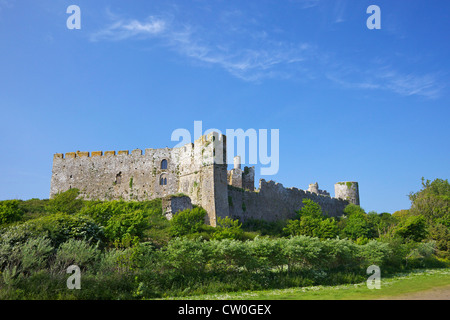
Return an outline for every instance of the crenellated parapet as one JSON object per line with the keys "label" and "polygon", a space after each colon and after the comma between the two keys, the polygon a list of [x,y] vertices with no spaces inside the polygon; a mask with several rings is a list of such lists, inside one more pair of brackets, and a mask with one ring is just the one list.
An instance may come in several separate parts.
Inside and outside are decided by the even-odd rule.
{"label": "crenellated parapet", "polygon": [[[129,150],[122,150],[115,152],[117,151],[99,151],[85,152],[81,151],[73,152],[69,152],[64,154],[62,153],[58,153],[54,154],[54,159],[70,159],[79,158],[102,157],[106,157],[119,155],[122,156],[126,155],[124,156],[130,155],[135,156],[139,155],[140,156],[145,155],[141,149],[133,149],[130,154]],[[145,149],[148,150],[154,150],[152,149]]]}

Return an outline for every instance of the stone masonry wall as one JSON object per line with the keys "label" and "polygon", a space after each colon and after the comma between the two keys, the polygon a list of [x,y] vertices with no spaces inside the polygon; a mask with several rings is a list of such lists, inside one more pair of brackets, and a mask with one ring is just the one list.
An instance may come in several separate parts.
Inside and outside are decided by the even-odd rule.
{"label": "stone masonry wall", "polygon": [[295,217],[295,211],[299,210],[303,205],[302,200],[306,198],[313,200],[320,205],[324,213],[330,216],[337,216],[341,215],[345,207],[349,202],[345,200],[332,198],[331,197],[317,194],[295,188],[285,188],[282,184],[271,181],[267,182],[261,178],[259,188],[256,192],[247,191],[230,186],[228,192],[229,212],[229,216],[234,219],[238,218],[241,222],[250,219],[256,219],[269,221],[273,221],[291,219]]}
{"label": "stone masonry wall", "polygon": [[[54,154],[51,184],[50,197],[72,188],[80,189],[82,197],[89,199],[108,200],[119,199],[140,201],[164,197],[172,194],[183,193],[190,197],[193,204],[202,206],[208,213],[206,222],[215,226],[216,214],[226,216],[228,212],[227,202],[222,199],[226,199],[226,162],[226,148],[225,137],[211,133],[201,137],[194,142],[178,148],[146,149],[144,154],[140,149],[133,150],[131,154],[127,151],[107,151],[83,152],[60,154]],[[167,169],[162,168],[161,164],[163,160],[167,160]],[[216,159],[223,156],[222,161],[216,164]],[[161,177],[166,184],[160,185]],[[225,169],[225,178],[222,176]]]}

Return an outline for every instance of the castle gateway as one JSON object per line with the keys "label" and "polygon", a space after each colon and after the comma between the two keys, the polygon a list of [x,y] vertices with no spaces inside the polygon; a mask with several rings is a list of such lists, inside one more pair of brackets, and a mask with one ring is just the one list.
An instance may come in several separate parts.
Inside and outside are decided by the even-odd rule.
{"label": "castle gateway", "polygon": [[193,204],[203,207],[207,212],[206,223],[216,227],[217,217],[229,217],[243,221],[250,219],[260,219],[271,221],[294,218],[296,211],[303,206],[302,199],[307,198],[313,200],[322,207],[323,212],[331,216],[340,216],[348,203],[359,204],[358,182],[339,182],[335,184],[335,198],[330,197],[328,192],[320,190],[317,183],[310,185],[307,191],[295,188],[285,188],[281,184],[260,179],[258,190],[254,188],[255,167],[245,167],[242,171],[239,157],[234,157],[234,168],[228,171],[226,161],[226,136],[212,133],[200,137],[194,142],[178,148],[151,149],[126,151],[104,151],[67,153],[54,155],[51,183],[50,197],[72,188],[78,188],[85,199],[100,200],[108,200],[119,199],[141,201],[181,194],[188,196]]}

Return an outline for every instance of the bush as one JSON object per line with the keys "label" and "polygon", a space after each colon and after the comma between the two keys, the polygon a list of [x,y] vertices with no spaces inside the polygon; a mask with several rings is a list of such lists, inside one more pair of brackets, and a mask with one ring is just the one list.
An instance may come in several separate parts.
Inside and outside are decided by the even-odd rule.
{"label": "bush", "polygon": [[193,240],[185,238],[177,238],[170,241],[165,251],[160,252],[166,267],[182,274],[197,274],[203,272],[210,257],[210,251],[208,246],[199,238]]}
{"label": "bush", "polygon": [[111,241],[118,240],[122,239],[126,234],[132,237],[142,237],[143,231],[148,228],[149,224],[148,219],[142,210],[138,210],[130,213],[115,215],[111,217],[108,221],[106,226],[104,230],[106,237]]}
{"label": "bush", "polygon": [[249,232],[256,232],[263,236],[266,235],[276,236],[279,237],[284,235],[284,231],[282,229],[286,227],[287,221],[285,220],[272,221],[270,222],[265,220],[255,219],[249,219],[244,221],[242,225],[242,229]]}
{"label": "bush", "polygon": [[249,270],[255,265],[254,258],[248,248],[248,243],[232,239],[225,239],[223,240],[210,240],[207,244],[211,253],[211,267],[218,272],[225,271],[238,271],[242,268]]}
{"label": "bush", "polygon": [[43,269],[47,266],[48,258],[50,257],[54,250],[53,246],[51,244],[51,240],[46,237],[30,238],[24,245],[20,247],[20,251],[19,255],[21,263],[21,270],[24,272],[35,272]]}
{"label": "bush", "polygon": [[287,260],[283,251],[287,241],[283,238],[277,239],[271,239],[264,237],[257,237],[252,241],[247,241],[246,244],[250,253],[253,257],[252,261],[254,264],[253,268],[257,270],[269,270],[273,268],[277,268],[282,269],[285,264],[286,264]]}
{"label": "bush", "polygon": [[206,215],[206,211],[203,208],[197,207],[192,209],[188,209],[179,212],[174,215],[170,221],[171,226],[170,227],[170,233],[176,237],[198,232],[203,224],[204,224],[204,220]]}
{"label": "bush", "polygon": [[374,240],[370,240],[367,244],[359,246],[359,251],[357,254],[358,257],[362,259],[361,264],[362,268],[366,268],[371,265],[376,265],[380,267],[384,266],[384,264],[392,254],[392,251],[388,244],[380,241]]}
{"label": "bush", "polygon": [[74,214],[78,212],[82,208],[83,204],[83,200],[78,198],[80,194],[80,190],[73,188],[75,189],[70,189],[64,192],[61,192],[55,195],[54,198],[49,200],[47,207],[48,212],[52,213],[56,213],[60,212],[68,214]]}
{"label": "bush", "polygon": [[217,225],[213,234],[212,239],[220,240],[225,239],[241,239],[243,235],[243,232],[241,228],[242,226],[238,219],[234,220],[228,217],[224,218],[218,217]]}
{"label": "bush", "polygon": [[20,201],[18,200],[6,200],[0,202],[0,225],[3,225],[18,221],[22,219],[24,212],[20,207]]}
{"label": "bush", "polygon": [[303,206],[297,213],[300,217],[309,216],[318,219],[322,219],[323,215],[322,209],[321,209],[320,205],[309,199],[304,199],[302,200]]}
{"label": "bush", "polygon": [[21,225],[9,227],[4,231],[4,235],[8,237],[9,241],[14,242],[23,242],[24,237],[48,236],[54,247],[58,247],[62,243],[70,239],[86,240],[95,242],[104,240],[103,229],[88,217],[76,215],[70,215],[62,213],[57,213],[30,220],[23,223]]}
{"label": "bush", "polygon": [[305,236],[295,236],[297,237],[292,237],[284,244],[283,253],[287,260],[288,270],[292,270],[296,268],[312,268],[319,267],[324,258],[321,254],[322,248],[322,242],[318,238],[314,238]]}
{"label": "bush", "polygon": [[[356,210],[348,216],[342,220],[344,226],[342,230],[342,235],[349,238],[353,240],[357,240],[359,238],[364,238],[371,239],[375,235],[375,231],[372,226],[369,222],[366,214],[362,212]],[[357,207],[359,206],[351,205]],[[346,209],[349,207],[347,205]]]}
{"label": "bush", "polygon": [[70,265],[76,265],[82,269],[86,269],[88,267],[93,265],[97,261],[100,256],[100,251],[97,245],[91,245],[88,241],[69,239],[68,241],[61,244],[56,253],[54,263],[52,267],[53,270],[58,273],[64,273]]}
{"label": "bush", "polygon": [[397,235],[401,237],[407,241],[412,241],[419,242],[427,237],[427,228],[425,218],[421,215],[418,216],[411,216],[406,219],[406,221],[401,222],[396,228],[394,232]]}
{"label": "bush", "polygon": [[327,218],[324,214],[323,216],[321,206],[309,199],[303,199],[304,206],[297,212],[298,219],[288,220],[286,227],[282,230],[286,235],[297,236],[302,235],[312,237],[317,237],[321,239],[334,238],[338,235],[338,228],[336,220],[333,218]]}
{"label": "bush", "polygon": [[108,201],[104,202],[100,201],[89,201],[85,202],[84,207],[80,211],[80,215],[85,215],[91,217],[94,221],[103,226],[106,226],[109,220],[114,216],[123,214],[127,214],[138,211],[142,211],[146,216],[155,215],[162,215],[161,200],[156,198],[155,200],[149,201],[136,202],[132,201],[126,202],[122,200]]}

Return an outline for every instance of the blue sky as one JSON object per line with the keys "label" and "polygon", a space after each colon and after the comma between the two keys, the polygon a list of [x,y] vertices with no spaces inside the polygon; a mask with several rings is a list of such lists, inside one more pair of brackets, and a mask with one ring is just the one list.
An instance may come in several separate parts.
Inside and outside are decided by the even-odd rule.
{"label": "blue sky", "polygon": [[[0,199],[48,198],[53,154],[76,151],[119,150],[172,147],[171,134],[176,128],[186,128],[192,132],[195,119],[203,122],[203,128],[234,129],[280,129],[280,168],[276,176],[256,176],[280,182],[285,186],[305,189],[314,181],[334,195],[334,183],[340,181],[359,181],[361,205],[366,211],[391,212],[409,207],[408,193],[420,189],[420,178],[449,178],[449,142],[450,1],[400,0],[393,1],[375,0],[264,0],[230,1],[198,0],[194,1],[56,0],[24,1],[0,0]],[[74,4],[81,8],[81,30],[70,30],[66,27],[67,7]],[[373,3],[381,8],[381,30],[368,30],[366,8]]]}

